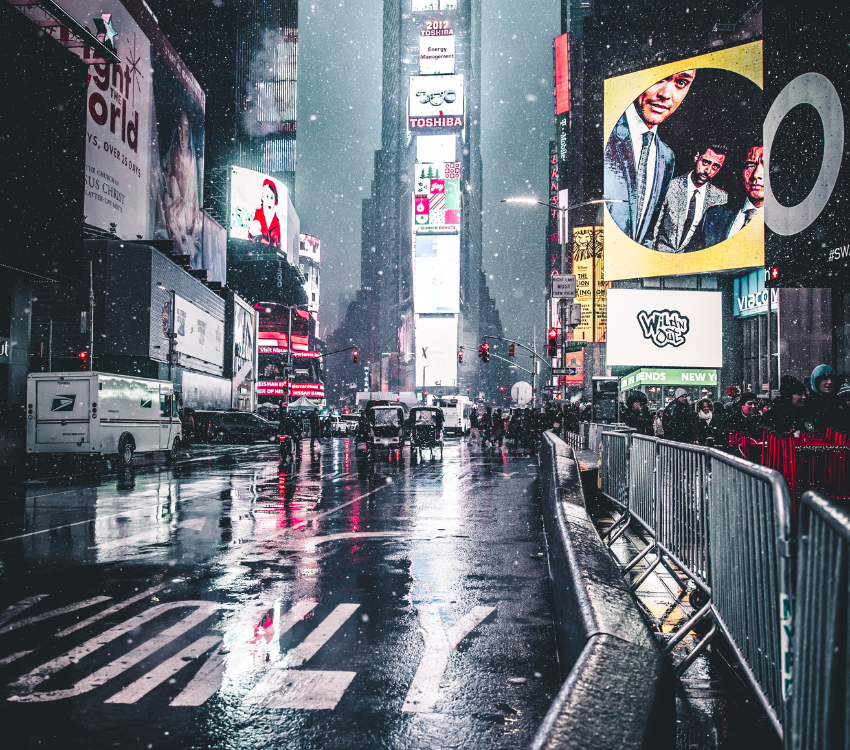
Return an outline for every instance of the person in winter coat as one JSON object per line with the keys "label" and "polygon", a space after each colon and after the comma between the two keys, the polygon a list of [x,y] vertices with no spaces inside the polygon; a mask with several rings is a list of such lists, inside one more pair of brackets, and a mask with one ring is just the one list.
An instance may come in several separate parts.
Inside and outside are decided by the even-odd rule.
{"label": "person in winter coat", "polygon": [[810,378],[810,389],[806,399],[807,421],[811,422],[816,433],[824,434],[829,427],[844,432],[850,431],[850,412],[844,399],[839,397],[838,393],[841,383],[836,371],[830,366],[823,364],[816,367],[812,372]]}
{"label": "person in winter coat", "polygon": [[714,405],[711,400],[707,398],[703,398],[697,403],[696,412],[697,419],[696,423],[698,439],[701,445],[715,445],[718,435],[718,422],[715,418],[714,413]]}
{"label": "person in winter coat", "polygon": [[[744,392],[731,404],[725,421],[724,430],[727,435],[734,432],[742,433],[753,439],[760,438],[763,432],[757,394],[750,392]],[[728,440],[724,443],[729,445]]]}
{"label": "person in winter coat", "polygon": [[693,443],[697,441],[697,433],[696,416],[688,400],[688,391],[684,388],[679,388],[675,390],[674,399],[665,409],[662,420],[665,439],[688,443]]}
{"label": "person in winter coat", "polygon": [[623,422],[629,427],[633,428],[639,433],[645,435],[654,435],[653,420],[647,405],[647,398],[645,394],[639,391],[632,391],[627,394],[626,401],[626,410],[623,416]]}
{"label": "person in winter coat", "polygon": [[492,407],[488,406],[485,413],[481,421],[481,428],[483,433],[482,438],[482,447],[486,444],[489,446],[492,440],[493,426],[493,414]]}
{"label": "person in winter coat", "polygon": [[311,451],[313,450],[315,442],[318,438],[321,444],[321,421],[317,410],[315,409],[310,412],[309,418],[310,426],[310,438],[311,436],[310,447]]}
{"label": "person in winter coat", "polygon": [[806,389],[804,384],[795,377],[788,375],[783,375],[780,381],[780,395],[773,403],[771,409],[762,415],[762,425],[765,430],[780,437],[799,436],[804,433],[812,431],[813,427],[812,423],[807,421],[806,398]]}
{"label": "person in winter coat", "polygon": [[469,445],[471,446],[476,444],[480,440],[479,417],[477,409],[473,409],[470,414],[470,428]]}
{"label": "person in winter coat", "polygon": [[660,408],[655,412],[653,420],[653,425],[654,435],[657,437],[664,437],[663,421],[665,412],[664,408]]}
{"label": "person in winter coat", "polygon": [[497,445],[502,448],[504,435],[504,418],[503,420],[501,409],[497,409],[493,417],[493,445],[499,444]]}

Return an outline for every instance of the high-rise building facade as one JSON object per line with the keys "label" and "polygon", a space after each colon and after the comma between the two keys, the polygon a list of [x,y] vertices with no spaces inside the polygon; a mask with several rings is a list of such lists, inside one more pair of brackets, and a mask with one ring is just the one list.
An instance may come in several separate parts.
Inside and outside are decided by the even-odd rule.
{"label": "high-rise building facade", "polygon": [[[385,0],[384,9],[382,118],[382,148],[375,154],[375,183],[364,218],[363,268],[368,275],[361,280],[377,312],[376,361],[371,363],[373,386],[392,391],[479,391],[483,386],[475,355],[482,334],[501,335],[495,304],[484,304],[490,297],[481,269],[482,230],[481,226],[482,166],[480,151],[480,0]],[[461,364],[458,350],[466,352]]]}

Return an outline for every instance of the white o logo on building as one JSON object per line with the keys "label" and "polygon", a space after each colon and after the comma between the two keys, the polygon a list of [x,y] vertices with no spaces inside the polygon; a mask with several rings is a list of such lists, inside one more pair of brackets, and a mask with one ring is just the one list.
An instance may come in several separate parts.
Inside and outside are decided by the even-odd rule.
{"label": "white o logo on building", "polygon": [[[836,185],[842,161],[844,146],[844,118],[840,98],[832,83],[824,76],[818,73],[807,73],[797,77],[786,85],[773,102],[766,117],[763,128],[765,148],[764,158],[765,222],[773,232],[786,236],[798,234],[811,225],[824,209]],[[787,207],[779,203],[772,190],[770,179],[770,157],[772,144],[779,126],[788,113],[795,107],[804,104],[809,104],[816,109],[821,119],[824,133],[824,149],[823,158],[817,181],[807,197],[795,206]]]}

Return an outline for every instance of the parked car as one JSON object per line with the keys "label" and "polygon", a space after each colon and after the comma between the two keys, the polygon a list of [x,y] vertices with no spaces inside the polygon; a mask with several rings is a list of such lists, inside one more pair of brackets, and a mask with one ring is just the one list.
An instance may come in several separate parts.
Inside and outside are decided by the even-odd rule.
{"label": "parked car", "polygon": [[249,443],[260,441],[274,443],[278,442],[278,425],[255,414],[244,412],[221,412],[215,414],[211,421],[208,434],[210,442],[221,443]]}
{"label": "parked car", "polygon": [[348,433],[346,423],[338,417],[334,416],[330,418],[330,435],[333,437],[345,437]]}
{"label": "parked car", "polygon": [[195,426],[194,431],[194,442],[211,442],[211,428],[215,418],[224,412],[209,410],[195,410],[194,417]]}

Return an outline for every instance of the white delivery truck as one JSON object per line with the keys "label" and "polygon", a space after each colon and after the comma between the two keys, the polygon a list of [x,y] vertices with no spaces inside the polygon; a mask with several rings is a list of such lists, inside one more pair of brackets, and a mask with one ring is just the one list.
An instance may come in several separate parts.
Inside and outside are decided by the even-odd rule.
{"label": "white delivery truck", "polygon": [[27,454],[73,453],[117,457],[119,465],[129,465],[134,454],[161,451],[173,457],[182,440],[182,430],[171,382],[96,372],[29,373],[27,387]]}
{"label": "white delivery truck", "polygon": [[453,434],[463,436],[469,434],[471,427],[471,413],[476,407],[470,399],[464,396],[437,397],[436,403],[444,412],[444,430],[446,434]]}

